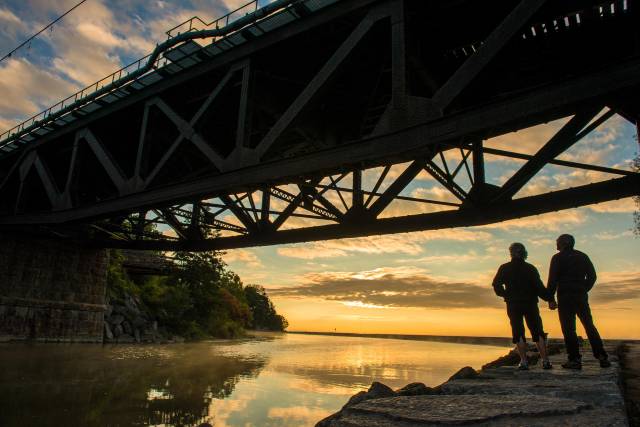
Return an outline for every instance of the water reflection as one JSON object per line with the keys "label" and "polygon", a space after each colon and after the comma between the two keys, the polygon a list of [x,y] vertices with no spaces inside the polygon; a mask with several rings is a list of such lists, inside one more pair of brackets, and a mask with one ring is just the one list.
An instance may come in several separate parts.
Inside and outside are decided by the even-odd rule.
{"label": "water reflection", "polygon": [[440,343],[360,338],[272,334],[263,334],[252,339],[160,346],[34,345],[0,344],[0,426],[196,426],[204,422],[217,426],[308,426],[340,408],[349,396],[378,380],[396,388],[417,380],[432,386],[441,383],[460,367],[466,365],[478,366],[504,353],[506,348]]}
{"label": "water reflection", "polygon": [[17,345],[0,345],[0,362],[4,368],[0,372],[0,400],[2,407],[0,414],[0,426],[42,425],[55,426],[79,425],[84,426],[157,426],[164,425],[191,426],[212,419],[209,409],[211,401],[228,397],[242,378],[255,378],[266,363],[264,359],[221,356],[209,345],[103,347],[94,345]]}

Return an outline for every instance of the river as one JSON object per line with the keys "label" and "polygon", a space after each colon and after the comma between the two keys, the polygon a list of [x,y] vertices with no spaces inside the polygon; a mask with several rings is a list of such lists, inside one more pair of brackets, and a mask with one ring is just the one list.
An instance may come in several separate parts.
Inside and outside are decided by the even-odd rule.
{"label": "river", "polygon": [[220,340],[196,343],[163,345],[25,344],[11,343],[0,344],[0,426],[191,426],[206,422],[214,426],[309,426],[337,410],[355,393],[368,387],[372,381],[380,381],[394,388],[418,381],[433,386],[440,384],[463,365],[477,367],[506,353],[507,347],[371,338],[289,334],[260,334],[254,337],[237,340]]}

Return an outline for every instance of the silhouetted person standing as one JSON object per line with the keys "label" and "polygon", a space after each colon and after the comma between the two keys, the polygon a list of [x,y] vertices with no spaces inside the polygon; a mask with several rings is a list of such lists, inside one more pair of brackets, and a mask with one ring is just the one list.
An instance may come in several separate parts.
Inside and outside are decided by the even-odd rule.
{"label": "silhouetted person standing", "polygon": [[568,369],[582,369],[581,357],[576,329],[576,316],[579,318],[587,334],[594,355],[600,362],[600,367],[609,367],[610,363],[601,338],[594,324],[588,302],[588,293],[596,283],[596,274],[594,266],[586,254],[574,249],[575,238],[568,234],[562,234],[556,241],[558,252],[551,259],[547,288],[552,299],[548,304],[551,309],[556,308],[556,303],[553,297],[557,290],[558,298],[557,306],[568,358],[568,361],[561,366]]}
{"label": "silhouetted person standing", "polygon": [[527,252],[523,244],[514,242],[509,248],[511,261],[500,266],[492,284],[496,295],[503,297],[506,302],[508,315],[512,331],[512,341],[516,347],[521,360],[518,368],[522,370],[528,369],[528,364],[526,356],[526,343],[523,317],[526,322],[527,326],[543,360],[543,369],[552,369],[546,349],[546,334],[543,330],[543,326],[538,307],[538,296],[548,301],[552,300],[542,282],[538,271],[536,267],[526,262]]}

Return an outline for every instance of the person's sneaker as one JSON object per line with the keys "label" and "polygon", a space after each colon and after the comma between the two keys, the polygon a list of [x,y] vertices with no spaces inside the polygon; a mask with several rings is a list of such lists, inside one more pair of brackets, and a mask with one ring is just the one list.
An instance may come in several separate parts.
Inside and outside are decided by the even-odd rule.
{"label": "person's sneaker", "polygon": [[576,360],[570,360],[562,364],[562,367],[566,369],[570,369],[581,370],[582,368],[582,364],[580,361]]}
{"label": "person's sneaker", "polygon": [[528,364],[524,362],[520,362],[518,366],[518,370],[527,370],[529,369]]}
{"label": "person's sneaker", "polygon": [[611,363],[606,356],[604,357],[599,358],[599,361],[600,367],[605,368],[611,367]]}
{"label": "person's sneaker", "polygon": [[542,366],[544,370],[549,370],[553,368],[553,366],[550,361],[546,360],[548,361],[543,361]]}

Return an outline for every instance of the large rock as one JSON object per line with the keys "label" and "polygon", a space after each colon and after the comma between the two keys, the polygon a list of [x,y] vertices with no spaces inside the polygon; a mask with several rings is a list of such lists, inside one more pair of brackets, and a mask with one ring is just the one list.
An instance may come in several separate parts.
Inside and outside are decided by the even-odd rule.
{"label": "large rock", "polygon": [[471,379],[475,378],[479,376],[479,373],[474,369],[471,367],[467,366],[462,368],[450,377],[448,381],[451,381],[457,379]]}
{"label": "large rock", "polygon": [[114,337],[113,332],[112,332],[108,322],[105,321],[104,324],[104,330],[105,338],[110,341],[114,339]]}
{"label": "large rock", "polygon": [[396,396],[396,393],[389,387],[379,382],[373,382],[367,392],[368,399],[374,399],[386,397]]}
{"label": "large rock", "polygon": [[107,340],[111,341],[113,338],[113,332],[111,332],[111,328],[109,327],[109,323],[105,322],[104,323],[104,336]]}
{"label": "large rock", "polygon": [[141,316],[136,316],[138,317],[134,317],[131,322],[134,328],[140,329],[144,328],[147,324],[147,322],[145,318]]}
{"label": "large rock", "polygon": [[360,391],[351,397],[343,407],[343,409],[346,407],[359,403],[365,400],[370,397],[366,391]]}
{"label": "large rock", "polygon": [[131,296],[127,295],[124,302],[127,309],[133,313],[139,314],[140,312],[139,307],[138,309],[138,304],[135,299]]}
{"label": "large rock", "polygon": [[121,336],[124,332],[121,324],[117,324],[114,328],[113,330],[113,334],[115,338],[117,338]]}
{"label": "large rock", "polygon": [[399,396],[408,396],[427,395],[438,394],[439,389],[428,387],[424,384],[419,382],[414,382],[416,383],[411,383],[407,385],[396,391]]}
{"label": "large rock", "polygon": [[122,305],[114,303],[112,306],[112,315],[115,314],[122,314],[126,313],[126,307]]}
{"label": "large rock", "polygon": [[[430,396],[406,396],[369,400],[353,406],[344,411],[341,416],[332,420],[328,426],[335,427],[429,426],[471,424],[491,422],[491,425],[511,426],[532,425],[532,420],[545,418],[551,416],[559,417],[565,423],[573,419],[581,412],[590,409],[590,404],[570,399],[540,397],[535,399],[525,396],[503,396],[473,395],[456,396],[444,395]],[[584,425],[594,426],[598,424],[589,423]],[[599,418],[599,422],[603,422],[604,418]],[[578,425],[569,423],[564,425]]]}
{"label": "large rock", "polygon": [[342,408],[340,411],[327,417],[316,424],[316,427],[322,427],[331,426],[333,422],[341,417],[343,411],[350,407],[366,400],[397,396],[397,393],[395,392],[389,387],[379,382],[373,382],[368,391],[361,391],[351,397],[348,401]]}
{"label": "large rock", "polygon": [[121,324],[125,319],[126,318],[122,315],[120,314],[117,314],[110,316],[108,320],[110,324],[116,325]]}
{"label": "large rock", "polygon": [[129,335],[133,335],[133,329],[130,322],[126,320],[123,322],[122,323],[123,332]]}

